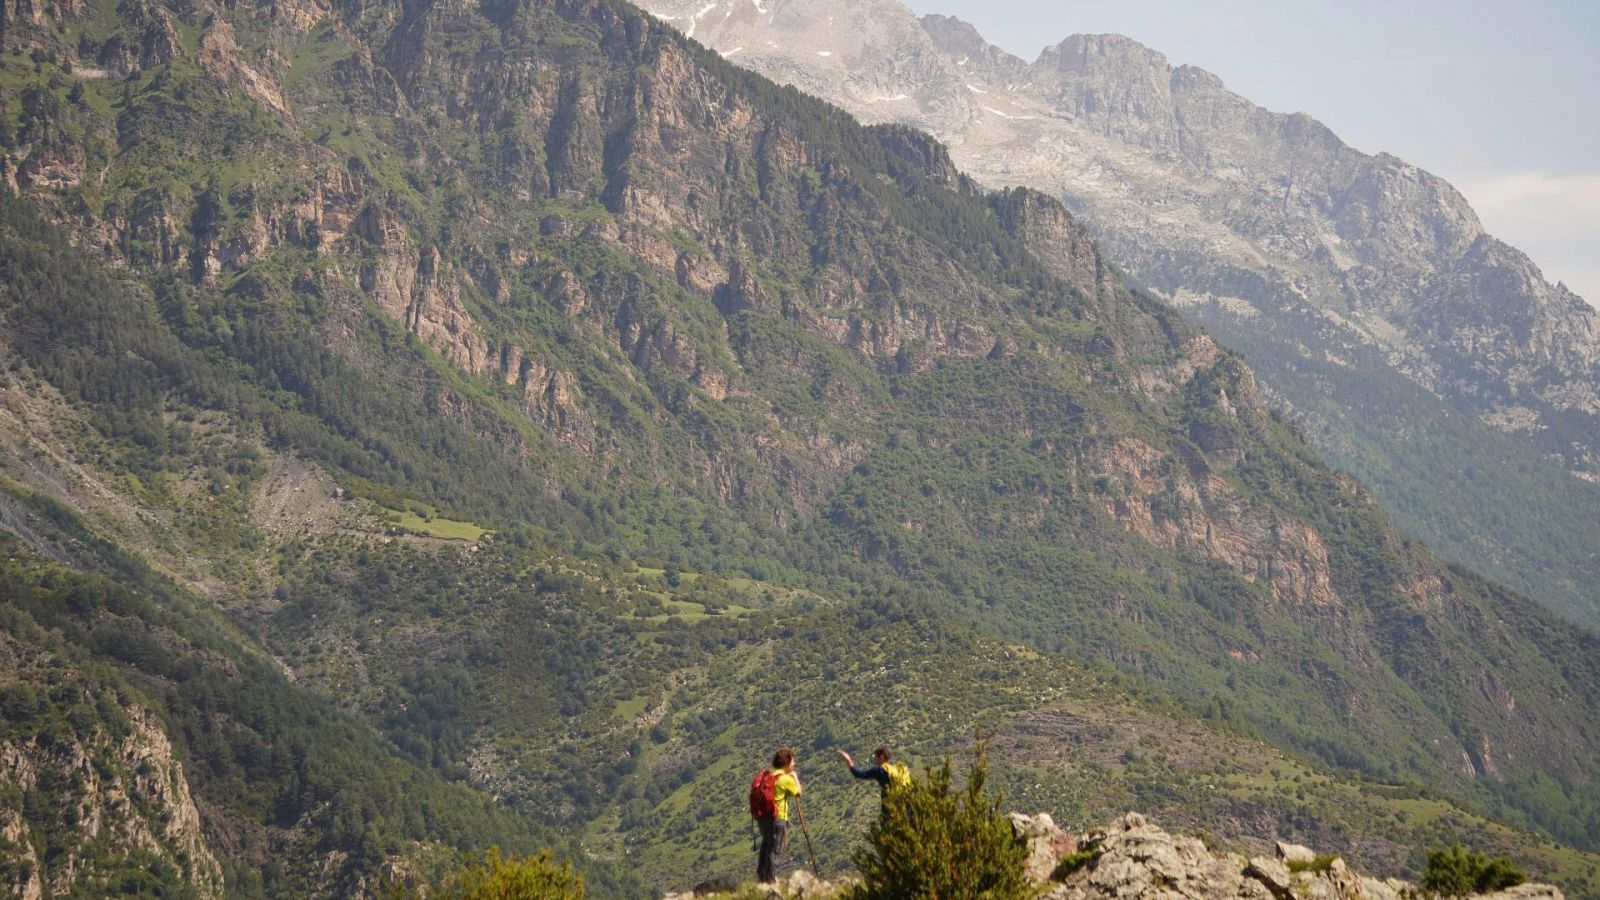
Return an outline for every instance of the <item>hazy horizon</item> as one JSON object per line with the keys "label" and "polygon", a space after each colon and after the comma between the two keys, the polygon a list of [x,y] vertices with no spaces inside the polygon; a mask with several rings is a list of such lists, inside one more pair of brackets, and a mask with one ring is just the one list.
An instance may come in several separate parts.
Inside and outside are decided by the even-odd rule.
{"label": "hazy horizon", "polygon": [[1220,76],[1230,89],[1271,110],[1309,113],[1364,153],[1388,152],[1448,179],[1467,197],[1488,231],[1528,254],[1551,282],[1562,281],[1594,306],[1600,306],[1600,135],[1600,5],[1554,0],[1515,6],[1483,0],[1454,3],[1385,3],[1363,0],[1328,7],[1229,0],[1200,7],[1174,0],[906,0],[918,14],[943,13],[970,21],[993,43],[1027,60],[1071,34],[1111,32],[1127,35],[1166,55],[1174,65],[1193,64]]}

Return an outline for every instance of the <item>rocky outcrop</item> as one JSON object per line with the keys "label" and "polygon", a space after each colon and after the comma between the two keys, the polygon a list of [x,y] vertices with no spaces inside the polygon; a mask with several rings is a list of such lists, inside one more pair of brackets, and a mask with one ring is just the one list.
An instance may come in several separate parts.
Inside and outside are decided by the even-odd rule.
{"label": "rocky outcrop", "polygon": [[1052,273],[1087,296],[1099,299],[1105,298],[1121,283],[1085,228],[1055,198],[1024,188],[1002,191],[991,202],[1004,228],[1018,236]]}
{"label": "rocky outcrop", "polygon": [[281,87],[276,80],[245,60],[243,52],[236,42],[233,28],[226,19],[216,18],[200,40],[200,65],[227,89],[237,86],[247,95],[279,116],[287,117],[289,112]]}
{"label": "rocky outcrop", "polygon": [[[22,809],[0,809],[0,857],[11,880],[9,889],[18,897],[60,896],[92,884],[114,872],[124,858],[143,854],[169,864],[199,896],[222,896],[222,870],[203,837],[199,815],[180,764],[156,720],[140,709],[128,711],[127,732],[119,738],[101,727],[68,740],[35,738],[0,742],[0,790],[21,800]],[[58,832],[48,843],[60,850],[45,861],[33,849],[40,827]],[[23,810],[39,803],[54,804],[45,823],[23,814]]]}
{"label": "rocky outcrop", "polygon": [[[1275,854],[1251,856],[1210,848],[1198,837],[1171,834],[1132,811],[1114,822],[1075,837],[1059,828],[1049,814],[1008,814],[1014,836],[1029,849],[1025,869],[1045,900],[1177,900],[1181,898],[1247,898],[1251,900],[1397,900],[1425,896],[1414,884],[1398,878],[1375,878],[1354,873],[1339,857],[1321,856],[1303,846],[1278,841]],[[813,900],[842,896],[853,880],[847,877],[827,882],[802,869],[779,878],[773,885],[755,885],[756,895],[771,900]],[[1476,896],[1485,900],[1563,900],[1562,891],[1548,884],[1527,883],[1498,892]],[[715,879],[685,892],[666,893],[663,900],[685,900],[751,890],[732,879]]]}
{"label": "rocky outcrop", "polygon": [[[1044,813],[1034,817],[1012,814],[1014,833],[1030,846],[1029,874],[1042,883],[1045,897],[1055,900],[1133,900],[1137,898],[1255,898],[1259,900],[1391,900],[1414,895],[1414,885],[1398,879],[1379,879],[1357,875],[1338,857],[1320,857],[1307,847],[1279,842],[1274,856],[1250,856],[1208,848],[1199,838],[1170,834],[1137,813],[1128,813],[1117,821],[1075,839],[1049,835],[1059,831]],[[1483,897],[1499,898],[1561,898],[1561,891],[1549,885],[1527,884]],[[1049,859],[1049,874],[1038,876]],[[1052,853],[1056,845],[1068,850]]]}
{"label": "rocky outcrop", "polygon": [[1010,813],[1009,818],[1016,837],[1027,844],[1028,852],[1025,868],[1029,877],[1036,881],[1042,882],[1051,879],[1061,858],[1075,853],[1079,848],[1078,840],[1059,828],[1048,813],[1040,813],[1031,817],[1020,813]]}
{"label": "rocky outcrop", "polygon": [[[842,896],[856,880],[847,876],[826,880],[807,870],[801,869],[778,876],[772,883],[754,885],[754,895],[762,900],[823,900]],[[664,893],[662,900],[688,900],[740,891],[742,896],[751,889],[747,886],[742,888],[735,878],[717,878],[705,881],[690,890]]]}

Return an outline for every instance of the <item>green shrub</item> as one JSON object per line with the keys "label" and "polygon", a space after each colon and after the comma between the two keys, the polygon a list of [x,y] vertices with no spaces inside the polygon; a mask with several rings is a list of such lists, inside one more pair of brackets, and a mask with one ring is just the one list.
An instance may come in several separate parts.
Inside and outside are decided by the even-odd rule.
{"label": "green shrub", "polygon": [[1319,854],[1312,860],[1291,860],[1286,863],[1287,867],[1291,873],[1310,872],[1317,873],[1330,871],[1333,862],[1339,857],[1333,854]]}
{"label": "green shrub", "polygon": [[533,856],[519,859],[504,856],[495,847],[482,862],[472,866],[461,876],[458,895],[463,900],[584,900],[584,886],[582,877],[574,873],[570,863],[556,864],[548,850]]}
{"label": "green shrub", "polygon": [[569,862],[556,863],[548,849],[532,856],[519,858],[504,855],[497,846],[480,858],[470,858],[465,869],[448,878],[443,884],[431,891],[419,893],[414,889],[390,890],[389,897],[393,900],[412,900],[419,897],[448,898],[452,900],[584,900],[584,885],[582,876],[576,873]]}
{"label": "green shrub", "polygon": [[1079,870],[1093,863],[1100,856],[1100,850],[1097,846],[1079,850],[1061,858],[1051,875],[1051,880],[1062,881]]}
{"label": "green shrub", "polygon": [[987,770],[981,742],[963,790],[953,789],[950,759],[888,792],[880,819],[869,831],[867,845],[851,855],[864,880],[849,893],[850,900],[963,900],[982,897],[986,900],[1010,900],[1033,897],[1038,892],[1025,874],[1026,846],[1014,837],[1010,824],[999,812],[1000,797],[985,793]]}
{"label": "green shrub", "polygon": [[1429,852],[1421,887],[1426,891],[1446,897],[1461,897],[1476,893],[1486,893],[1501,890],[1524,883],[1527,879],[1526,874],[1505,857],[1490,858],[1481,853],[1465,849],[1458,845],[1448,848],[1438,848]]}

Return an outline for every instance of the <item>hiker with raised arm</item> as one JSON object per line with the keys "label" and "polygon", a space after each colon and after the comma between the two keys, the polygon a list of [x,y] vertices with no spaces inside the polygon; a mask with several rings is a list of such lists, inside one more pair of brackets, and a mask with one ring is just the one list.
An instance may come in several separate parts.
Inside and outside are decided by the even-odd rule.
{"label": "hiker with raised arm", "polygon": [[800,798],[802,790],[795,768],[795,755],[791,748],[783,747],[774,752],[771,768],[763,770],[753,779],[749,797],[751,813],[760,833],[757,872],[757,882],[769,883],[775,880],[776,859],[786,853],[790,798]]}
{"label": "hiker with raised arm", "polygon": [[873,765],[859,767],[855,765],[851,754],[841,748],[836,751],[853,776],[858,779],[876,781],[880,788],[880,796],[886,796],[891,785],[908,783],[911,777],[909,769],[905,766],[891,762],[892,754],[886,746],[879,746],[873,753]]}

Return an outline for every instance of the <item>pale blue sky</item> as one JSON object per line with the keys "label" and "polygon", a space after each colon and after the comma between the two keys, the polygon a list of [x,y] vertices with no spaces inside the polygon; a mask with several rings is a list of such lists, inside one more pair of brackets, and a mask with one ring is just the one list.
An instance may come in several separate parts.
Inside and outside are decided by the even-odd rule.
{"label": "pale blue sky", "polygon": [[991,42],[1031,61],[1042,47],[1073,33],[1115,32],[1128,35],[1163,53],[1174,64],[1195,64],[1216,74],[1232,89],[1268,109],[1311,113],[1363,152],[1387,151],[1446,177],[1464,191],[1491,232],[1528,252],[1551,280],[1563,280],[1594,304],[1600,304],[1600,3],[1593,0],[1387,0],[1354,0],[1313,4],[1262,0],[907,0],[915,11],[954,14],[975,24]]}

